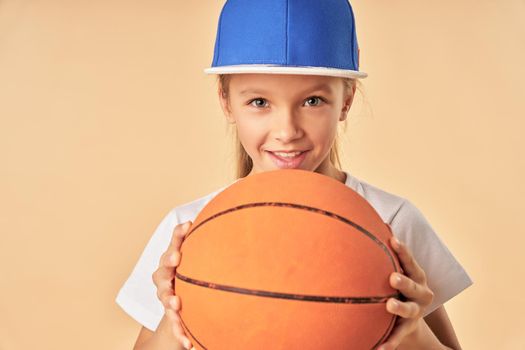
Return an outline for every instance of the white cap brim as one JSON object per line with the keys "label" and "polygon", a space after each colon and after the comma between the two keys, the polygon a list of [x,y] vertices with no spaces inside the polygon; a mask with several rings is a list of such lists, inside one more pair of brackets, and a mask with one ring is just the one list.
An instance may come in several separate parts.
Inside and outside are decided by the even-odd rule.
{"label": "white cap brim", "polygon": [[224,74],[247,73],[283,74],[314,75],[331,76],[349,78],[365,78],[369,75],[367,73],[351,70],[328,68],[320,67],[290,66],[264,65],[258,64],[256,65],[238,65],[226,66],[212,67],[204,69],[204,73],[209,74]]}

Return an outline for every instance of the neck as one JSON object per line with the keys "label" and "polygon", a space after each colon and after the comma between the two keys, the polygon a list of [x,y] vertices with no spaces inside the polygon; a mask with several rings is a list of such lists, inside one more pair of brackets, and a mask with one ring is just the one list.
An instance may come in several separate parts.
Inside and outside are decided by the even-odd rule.
{"label": "neck", "polygon": [[333,178],[338,181],[344,183],[342,184],[346,183],[346,173],[338,169],[327,159],[321,163],[318,168],[313,171]]}

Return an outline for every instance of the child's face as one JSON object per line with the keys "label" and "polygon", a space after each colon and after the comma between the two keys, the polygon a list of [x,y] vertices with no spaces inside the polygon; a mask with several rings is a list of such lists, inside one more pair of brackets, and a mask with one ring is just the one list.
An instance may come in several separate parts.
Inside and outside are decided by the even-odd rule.
{"label": "child's face", "polygon": [[[355,89],[344,96],[344,84],[341,78],[334,77],[307,75],[258,74],[234,74],[231,78],[229,86],[229,100],[223,97],[219,89],[219,95],[224,113],[229,123],[235,123],[240,141],[253,162],[253,168],[250,174],[282,168],[296,168],[319,172],[336,178],[338,171],[329,160],[329,154],[335,138],[338,122],[345,120],[353,99]],[[306,151],[295,160],[280,161],[270,153],[277,151]]]}

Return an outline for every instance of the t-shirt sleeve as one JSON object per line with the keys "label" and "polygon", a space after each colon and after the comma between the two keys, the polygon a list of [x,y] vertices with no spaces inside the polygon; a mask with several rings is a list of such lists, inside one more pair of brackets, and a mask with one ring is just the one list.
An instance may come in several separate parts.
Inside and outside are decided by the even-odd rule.
{"label": "t-shirt sleeve", "polygon": [[434,299],[432,303],[425,311],[424,316],[426,316],[468,287],[474,283],[465,270],[452,254],[435,232],[420,210],[409,201],[405,199],[395,216],[392,219],[390,225],[394,235],[406,244],[417,262],[425,272],[427,279],[427,284],[434,294]]}
{"label": "t-shirt sleeve", "polygon": [[174,209],[166,215],[157,227],[141,255],[132,272],[119,291],[115,301],[126,313],[142,325],[152,331],[155,331],[164,314],[164,308],[156,293],[157,289],[152,279],[152,274],[158,267],[161,255],[165,252],[171,241],[174,227],[180,222]]}

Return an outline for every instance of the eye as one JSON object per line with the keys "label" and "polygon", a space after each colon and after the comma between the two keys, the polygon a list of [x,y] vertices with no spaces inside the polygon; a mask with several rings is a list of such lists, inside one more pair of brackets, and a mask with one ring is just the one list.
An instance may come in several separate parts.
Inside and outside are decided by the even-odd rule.
{"label": "eye", "polygon": [[[259,107],[263,108],[267,106],[266,102],[268,102],[263,98],[256,98],[249,101],[248,104],[253,106],[255,107]],[[311,96],[305,100],[312,106],[317,106],[321,103],[327,102],[321,97],[319,96]]]}
{"label": "eye", "polygon": [[[325,101],[322,97],[318,96],[311,96],[305,100],[309,102],[309,103],[313,101],[313,104],[309,104],[313,106],[318,106],[320,102],[325,102]],[[318,103],[315,103],[315,101],[318,101]]]}
{"label": "eye", "polygon": [[256,99],[252,99],[248,104],[253,106],[256,107],[262,107],[266,106],[263,104],[262,106],[260,103],[256,103],[254,106],[253,102],[261,101],[266,102],[266,100],[262,98],[254,98]]}

